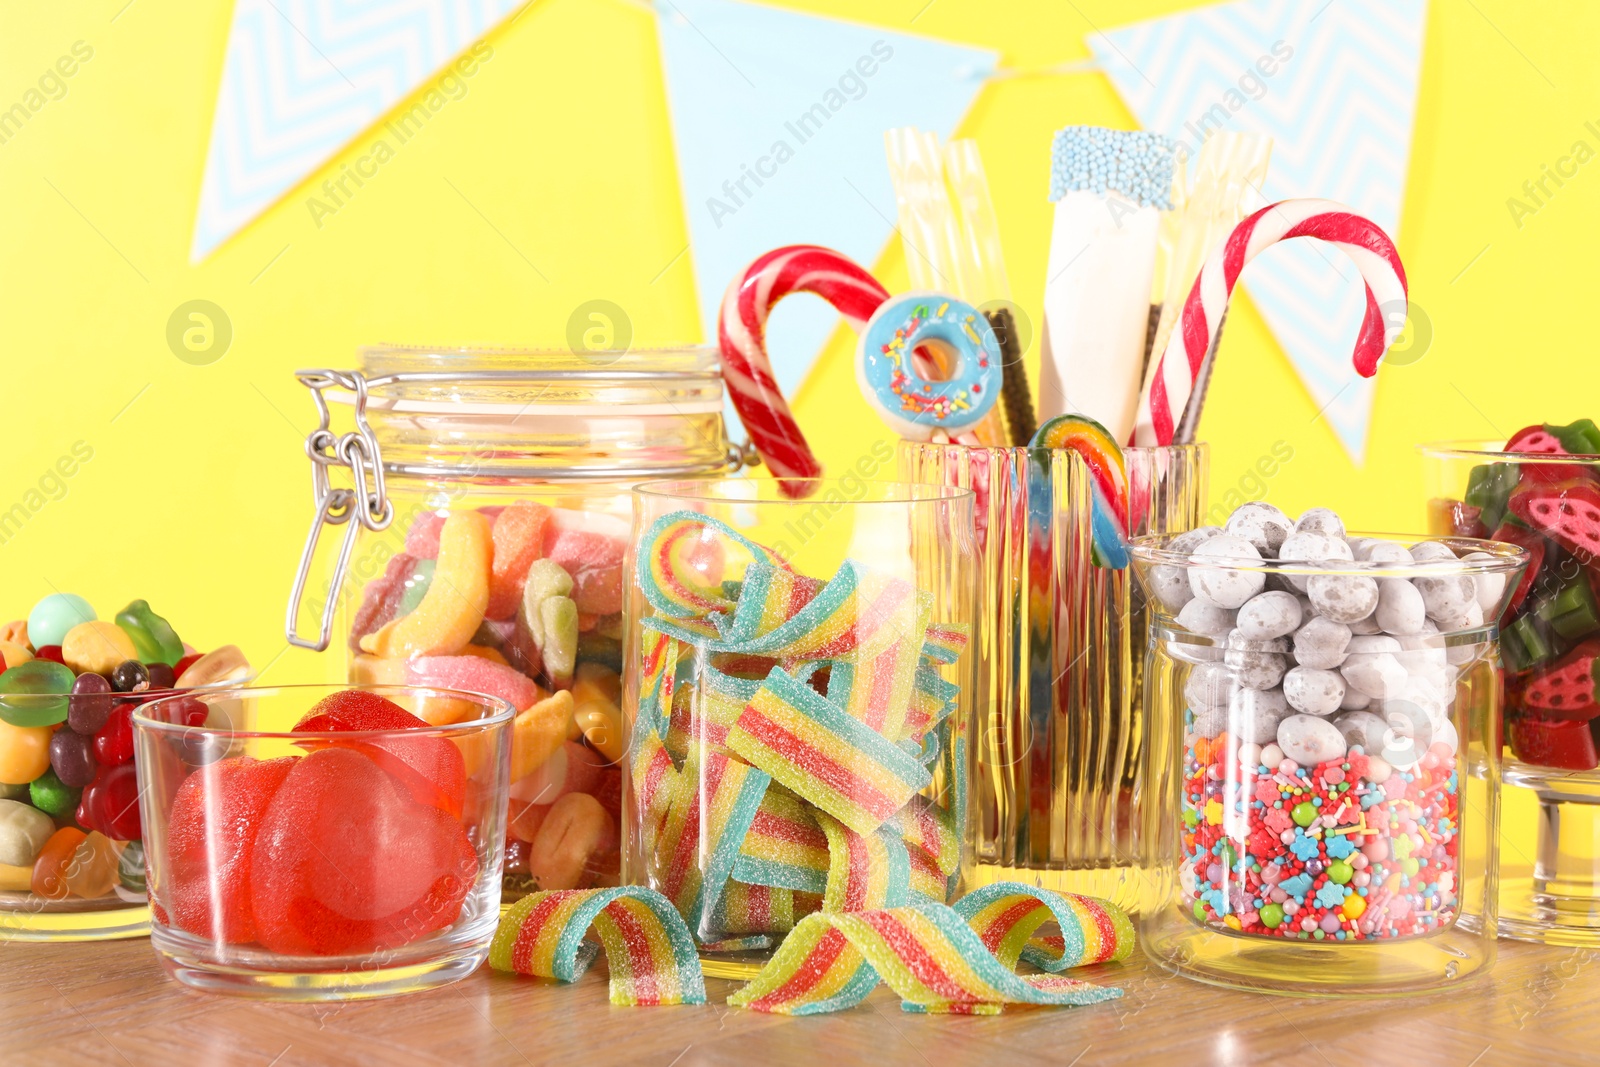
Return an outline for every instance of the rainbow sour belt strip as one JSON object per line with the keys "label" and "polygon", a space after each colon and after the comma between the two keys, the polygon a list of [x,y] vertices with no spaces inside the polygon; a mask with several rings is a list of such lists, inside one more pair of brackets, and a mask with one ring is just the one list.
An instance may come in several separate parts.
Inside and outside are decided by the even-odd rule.
{"label": "rainbow sour belt strip", "polygon": [[634,886],[608,889],[536,892],[516,902],[501,919],[490,948],[489,965],[498,970],[572,982],[583,974],[600,949],[583,937],[592,926],[606,954],[610,973],[610,1002],[630,1006],[706,1003],[704,981],[693,941],[681,917],[661,894]]}
{"label": "rainbow sour belt strip", "polygon": [[897,826],[888,823],[867,834],[858,834],[827,814],[819,813],[817,819],[829,843],[830,866],[823,906],[826,912],[849,912],[896,907],[911,903],[909,853]]}
{"label": "rainbow sour belt strip", "polygon": [[782,558],[721,522],[691,511],[677,511],[658,518],[646,532],[640,543],[650,548],[640,560],[638,570],[641,586],[648,602],[662,614],[675,619],[695,619],[711,613],[728,611],[735,605],[725,594],[721,577],[729,544],[741,547],[754,558],[775,567],[785,568]]}
{"label": "rainbow sour belt strip", "polygon": [[765,885],[821,895],[825,893],[830,869],[829,842],[811,812],[810,806],[779,787],[769,787],[752,822],[734,866],[733,877],[742,882]]}
{"label": "rainbow sour belt strip", "polygon": [[665,821],[653,859],[656,865],[655,880],[685,919],[698,923],[711,920],[744,838],[770,781],[768,774],[717,751],[692,748],[678,779],[678,787]]}
{"label": "rainbow sour belt strip", "polygon": [[870,833],[908,803],[910,797],[931,783],[931,774],[914,758],[781,669],[774,669],[727,733],[727,747],[857,833]]}

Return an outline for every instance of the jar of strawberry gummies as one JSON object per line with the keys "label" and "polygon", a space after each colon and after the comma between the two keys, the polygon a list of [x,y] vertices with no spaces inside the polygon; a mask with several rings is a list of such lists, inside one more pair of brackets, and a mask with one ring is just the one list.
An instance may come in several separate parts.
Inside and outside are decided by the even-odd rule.
{"label": "jar of strawberry gummies", "polygon": [[[712,478],[739,469],[743,457],[726,437],[722,380],[714,347],[619,351],[479,350],[386,346],[363,349],[359,371],[310,370],[297,375],[314,397],[321,422],[308,438],[316,513],[291,596],[286,625],[291,644],[323,651],[340,635],[348,682],[461,689],[504,698],[514,706],[504,899],[508,903],[531,891],[616,884],[619,870],[623,557],[631,531],[630,486],[654,478]],[[447,725],[470,710],[460,702],[433,698],[413,710],[434,725]],[[331,405],[350,407],[355,429],[338,435]]]}

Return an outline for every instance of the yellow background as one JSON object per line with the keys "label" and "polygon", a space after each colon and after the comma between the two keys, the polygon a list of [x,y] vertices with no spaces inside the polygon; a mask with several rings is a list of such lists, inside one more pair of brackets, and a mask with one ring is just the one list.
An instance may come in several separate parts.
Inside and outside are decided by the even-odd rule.
{"label": "yellow background", "polygon": [[[490,36],[495,56],[341,211],[316,225],[304,202],[314,186],[367,150],[368,135],[198,266],[187,255],[232,5],[218,0],[107,0],[73,5],[8,4],[0,14],[0,108],[10,107],[79,39],[95,53],[0,151],[0,406],[7,460],[0,472],[0,512],[19,502],[78,440],[95,453],[0,551],[0,617],[17,617],[52,588],[84,593],[104,615],[143,595],[196,646],[239,642],[274,682],[318,679],[326,669],[312,653],[282,653],[282,607],[311,509],[302,444],[313,410],[289,372],[300,366],[353,366],[358,345],[384,340],[561,345],[570,311],[589,299],[608,298],[628,310],[638,344],[700,338],[653,15],[625,0],[540,0]],[[1590,163],[1518,228],[1505,202],[1581,139],[1600,149],[1600,66],[1600,6],[1442,0],[1430,6],[1401,242],[1415,300],[1433,323],[1432,347],[1419,362],[1381,372],[1366,466],[1352,466],[1247,301],[1236,301],[1201,434],[1213,444],[1212,493],[1220,499],[1279,440],[1295,451],[1270,484],[1268,497],[1290,511],[1327,503],[1364,528],[1421,527],[1420,441],[1452,436],[1504,436],[1525,423],[1600,415],[1590,316],[1597,282],[1590,251],[1600,226],[1600,163]],[[1092,73],[997,80],[983,89],[958,132],[978,139],[992,182],[1016,299],[1037,319],[1050,224],[1045,157],[1051,131],[1067,123],[1134,125],[1105,78]],[[1087,57],[1086,34],[1195,4],[1036,0],[813,0],[783,5],[993,48],[1008,68],[1040,68]],[[848,338],[837,334],[796,408],[827,461],[848,464],[884,432],[854,389]],[[235,331],[230,351],[208,367],[179,362],[165,343],[167,317],[192,298],[224,307]],[[896,245],[875,266],[891,291],[906,281]]]}

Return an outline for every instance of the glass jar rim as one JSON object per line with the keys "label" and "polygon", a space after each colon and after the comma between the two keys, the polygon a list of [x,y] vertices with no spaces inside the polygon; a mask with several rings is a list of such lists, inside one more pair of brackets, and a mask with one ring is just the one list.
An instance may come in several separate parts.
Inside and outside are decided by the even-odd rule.
{"label": "glass jar rim", "polygon": [[1490,439],[1459,439],[1424,443],[1416,446],[1423,455],[1436,459],[1467,459],[1485,462],[1508,462],[1532,465],[1600,465],[1600,455],[1586,454],[1559,454],[1508,452],[1503,449],[1503,443]]}
{"label": "glass jar rim", "polygon": [[[365,740],[414,734],[440,736],[469,733],[511,722],[518,710],[504,698],[466,690],[422,685],[309,683],[277,686],[245,686],[171,693],[138,705],[131,715],[135,724],[157,732],[188,736],[200,734],[247,739],[335,741]],[[326,695],[352,690],[379,694],[394,693],[462,700],[497,709],[485,717],[446,724],[417,727],[346,731],[251,730],[227,727],[192,726],[151,718],[147,710],[157,705],[175,704],[181,700],[206,698],[201,702],[208,703],[298,692]]]}
{"label": "glass jar rim", "polygon": [[811,483],[813,487],[804,497],[790,497],[784,494],[776,478],[742,478],[715,480],[644,480],[633,487],[634,496],[712,504],[811,506],[824,501],[829,492],[839,492],[845,502],[853,506],[885,506],[956,502],[975,498],[970,488],[923,483],[821,477],[814,479],[788,479]]}
{"label": "glass jar rim", "polygon": [[[397,380],[432,381],[459,379],[470,381],[519,380],[577,380],[668,375],[709,380],[720,378],[720,352],[716,346],[688,343],[589,351],[521,346],[417,345],[383,343],[359,348],[361,367],[370,387],[377,388]],[[652,369],[643,369],[639,364],[650,364]]]}
{"label": "glass jar rim", "polygon": [[1145,565],[1182,567],[1213,566],[1265,574],[1304,576],[1331,575],[1358,575],[1376,578],[1405,578],[1507,574],[1527,565],[1530,558],[1527,550],[1507,543],[1477,538],[1360,532],[1355,530],[1346,536],[1398,542],[1404,545],[1431,542],[1441,543],[1460,553],[1484,552],[1488,558],[1419,561],[1400,563],[1389,561],[1290,561],[1244,557],[1202,557],[1203,562],[1197,562],[1192,552],[1173,551],[1162,546],[1183,535],[1149,535],[1135,538],[1130,541],[1130,553],[1135,560]]}

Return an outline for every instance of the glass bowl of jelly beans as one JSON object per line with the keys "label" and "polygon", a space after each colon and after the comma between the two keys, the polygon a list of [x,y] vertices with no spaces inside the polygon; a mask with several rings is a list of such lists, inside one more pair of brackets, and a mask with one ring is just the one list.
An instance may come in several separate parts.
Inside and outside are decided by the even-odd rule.
{"label": "glass bowl of jelly beans", "polygon": [[82,940],[143,935],[148,929],[143,841],[131,719],[135,706],[161,693],[241,680],[251,671],[241,651],[230,645],[203,654],[183,642],[169,623],[139,598],[107,619],[100,619],[87,599],[58,592],[39,600],[26,617],[0,628],[0,916],[0,936],[24,940]]}
{"label": "glass bowl of jelly beans", "polygon": [[1502,795],[1502,840],[1499,888],[1501,934],[1517,939],[1600,947],[1600,840],[1590,830],[1600,812],[1600,426],[1584,418],[1570,424],[1532,424],[1502,441],[1461,441],[1425,446],[1430,530],[1437,534],[1484,537],[1525,548],[1531,565],[1505,604],[1500,619],[1504,699],[1502,735],[1506,748]]}
{"label": "glass bowl of jelly beans", "polygon": [[1135,542],[1134,559],[1155,607],[1146,660],[1146,690],[1152,734],[1145,821],[1161,891],[1140,920],[1147,955],[1171,971],[1207,982],[1289,994],[1332,995],[1414,992],[1446,985],[1485,970],[1493,960],[1499,701],[1498,615],[1528,560],[1516,546],[1475,539],[1348,534],[1336,513],[1316,507],[1295,518],[1258,501],[1238,508],[1223,526]]}
{"label": "glass bowl of jelly beans", "polygon": [[229,688],[167,696],[140,706],[134,716],[154,951],[170,976],[190,987],[268,999],[323,1000],[398,994],[445,984],[472,972],[486,959],[499,914],[513,707],[501,698],[458,690],[410,686]]}

